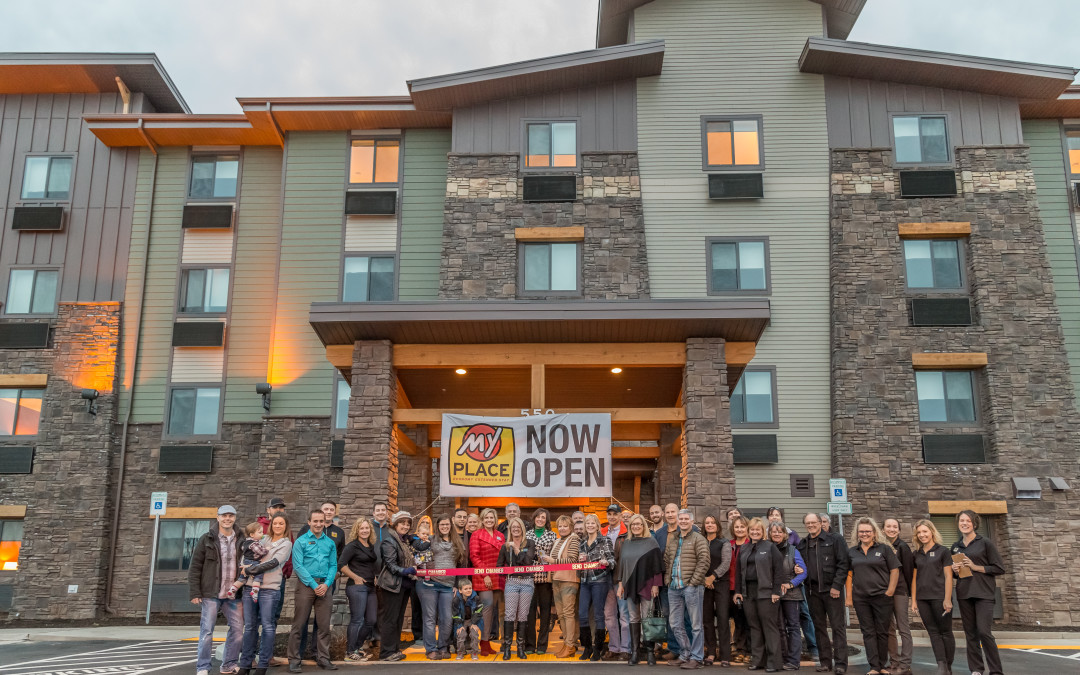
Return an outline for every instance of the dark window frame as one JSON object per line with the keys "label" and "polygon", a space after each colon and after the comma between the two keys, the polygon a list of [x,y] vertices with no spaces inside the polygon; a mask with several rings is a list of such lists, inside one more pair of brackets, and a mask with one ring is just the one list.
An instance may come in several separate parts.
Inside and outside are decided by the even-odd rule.
{"label": "dark window frame", "polygon": [[[764,138],[764,123],[762,114],[733,114],[731,115],[702,115],[700,119],[700,131],[702,171],[707,172],[764,173],[766,169]],[[744,121],[747,120],[757,121],[758,127],[758,141],[759,163],[754,165],[744,164],[735,164],[727,165],[709,164],[708,147],[708,123]],[[733,163],[734,161],[734,139],[733,141]]]}
{"label": "dark window frame", "polygon": [[335,371],[333,390],[332,427],[332,436],[335,438],[343,437],[347,428],[348,412],[349,405],[346,403],[345,419],[343,421],[338,410],[338,404],[339,400],[338,396],[341,386],[344,385],[349,392],[351,397],[351,384],[340,372]]}
{"label": "dark window frame", "polygon": [[[65,204],[71,204],[78,157],[78,153],[73,152],[59,153],[37,152],[29,152],[24,155],[23,169],[19,192],[18,202],[38,204],[44,203]],[[68,184],[67,196],[63,198],[48,197],[46,192],[46,197],[24,197],[27,167],[30,159],[46,157],[50,160],[46,175],[45,187],[47,192],[49,179],[52,172],[52,159],[71,159],[72,164],[71,173]]]}
{"label": "dark window frame", "polygon": [[[893,154],[893,166],[900,168],[954,168],[956,161],[955,153],[952,144],[952,117],[948,111],[926,111],[922,112],[895,112],[889,113],[888,121],[890,144]],[[946,162],[902,162],[897,159],[895,128],[895,118],[909,118],[907,117],[924,118],[943,118],[945,122],[945,141],[948,158]]]}
{"label": "dark window frame", "polygon": [[[12,522],[18,522],[22,531],[18,540],[20,543],[20,549],[18,557],[15,560],[16,565],[19,565],[22,557],[21,550],[22,544],[25,539],[25,518],[7,517],[0,519],[0,541],[17,541],[14,539],[3,539],[3,532],[7,523]],[[20,570],[4,570],[0,566],[0,575],[5,576],[14,575]]]}
{"label": "dark window frame", "polygon": [[[906,294],[916,296],[939,296],[968,297],[971,293],[967,263],[968,258],[967,247],[968,237],[945,237],[939,238],[909,237],[901,240],[901,254],[903,267],[904,287]],[[931,261],[933,261],[933,248],[932,243],[936,241],[955,241],[958,251],[957,263],[959,267],[960,283],[959,288],[915,287],[910,287],[908,278],[906,249],[907,243],[913,241],[925,241],[931,243]]]}
{"label": "dark window frame", "polygon": [[[17,265],[10,268],[8,274],[7,284],[3,298],[3,315],[13,317],[57,317],[59,300],[63,280],[63,268],[59,266],[29,266]],[[9,312],[8,298],[10,297],[13,273],[17,271],[31,270],[35,272],[29,307],[32,309],[37,287],[37,272],[57,272],[56,290],[53,299],[51,311],[47,312]]]}
{"label": "dark window frame", "polygon": [[[584,294],[583,264],[584,260],[584,240],[573,240],[571,241],[519,241],[517,247],[517,296],[522,298],[539,299],[570,298],[582,298]],[[525,290],[526,273],[525,264],[526,259],[525,250],[526,246],[543,245],[549,246],[553,244],[574,244],[577,250],[575,290]]]}
{"label": "dark window frame", "polygon": [[[221,438],[226,391],[225,382],[170,382],[166,389],[165,404],[165,412],[162,430],[162,438],[172,441],[179,441],[190,440],[194,441],[217,440]],[[199,389],[217,389],[219,393],[216,426],[216,431],[212,434],[179,433],[175,434],[169,432],[173,414],[172,404],[174,392],[180,390],[197,390]]]}
{"label": "dark window frame", "polygon": [[[705,250],[706,262],[706,287],[708,296],[763,295],[771,295],[772,289],[771,282],[770,241],[769,237],[707,237]],[[714,289],[712,285],[712,248],[714,244],[733,243],[737,244],[744,243],[760,243],[764,243],[764,263],[765,287],[761,289],[742,289],[722,290]],[[736,272],[738,277],[738,264],[739,254],[737,245],[736,252],[737,265]]]}
{"label": "dark window frame", "polygon": [[[164,579],[171,580],[174,576],[186,579],[188,574],[188,568],[183,568],[183,553],[181,556],[181,569],[160,569],[159,565],[165,558],[159,557],[155,564],[153,572],[156,579],[159,574]],[[208,532],[213,522],[208,519],[192,518],[162,518],[162,525],[177,523],[206,523]],[[161,542],[166,533],[166,528],[162,527],[158,536],[158,552],[162,551]],[[202,533],[201,533],[195,537],[192,547],[192,554]]]}
{"label": "dark window frame", "polygon": [[[382,135],[370,134],[357,134],[348,136],[346,146],[345,169],[345,191],[373,190],[377,191],[396,189],[398,193],[397,198],[397,212],[400,213],[401,208],[403,175],[404,171],[404,152],[405,148],[404,135],[398,133]],[[372,163],[372,182],[366,183],[355,183],[351,182],[352,156],[352,150],[354,141],[370,141],[375,142]],[[374,180],[377,161],[377,150],[379,141],[395,141],[398,145],[398,159],[397,176],[395,182],[378,182]]]}
{"label": "dark window frame", "polygon": [[[181,264],[176,295],[177,300],[175,311],[175,318],[196,316],[210,318],[225,317],[230,313],[231,305],[231,294],[234,280],[233,268],[232,264],[220,264],[188,263]],[[225,309],[220,311],[187,311],[183,309],[187,291],[186,279],[189,272],[200,270],[206,271],[221,270],[227,270],[229,274]]]}
{"label": "dark window frame", "polygon": [[[343,251],[341,258],[340,285],[338,296],[341,302],[358,303],[387,302],[397,302],[399,288],[398,284],[399,264],[399,251]],[[346,261],[351,258],[385,258],[393,260],[391,300],[346,300],[344,295],[345,291]],[[368,293],[370,297],[370,262],[367,274],[369,278]],[[398,225],[398,236],[400,241],[400,219]]]}
{"label": "dark window frame", "polygon": [[[234,150],[212,151],[194,151],[189,154],[185,195],[185,204],[236,204],[239,200],[242,185],[243,157],[242,148]],[[219,158],[236,156],[237,166],[236,189],[232,196],[224,197],[198,197],[192,195],[194,175],[194,167],[197,160],[208,158]],[[215,178],[217,168],[215,162]],[[234,224],[236,217],[234,209]]]}
{"label": "dark window frame", "polygon": [[[737,423],[732,420],[730,425],[732,429],[779,429],[780,421],[778,405],[778,393],[777,370],[776,366],[757,366],[755,367],[748,367],[744,369],[740,379],[748,372],[770,372],[772,413],[773,421],[768,423],[762,422],[743,422]],[[735,387],[733,387],[729,398],[729,416],[730,418],[731,399],[735,398]],[[745,411],[745,402],[743,407]]]}
{"label": "dark window frame", "polygon": [[[947,430],[951,431],[962,430],[982,431],[984,415],[980,408],[982,404],[981,380],[977,376],[982,368],[965,368],[946,370],[922,369],[913,370],[914,378],[915,403],[920,433],[930,433],[936,430]],[[942,399],[946,402],[946,415],[948,411],[947,404],[948,398],[944,388],[944,373],[953,372],[967,372],[970,378],[974,419],[970,421],[926,421],[922,420],[919,408],[918,373],[929,373],[942,373],[942,385],[946,398]]]}
{"label": "dark window frame", "polygon": [[[581,173],[583,168],[581,144],[582,125],[580,117],[568,116],[554,116],[550,117],[532,117],[522,118],[520,122],[520,132],[521,153],[519,159],[519,173],[571,174],[576,175]],[[530,125],[561,123],[569,122],[575,123],[575,165],[571,167],[561,166],[531,167],[527,165],[528,157],[528,129]],[[553,143],[549,151],[549,158],[554,156]]]}
{"label": "dark window frame", "polygon": [[[15,404],[15,416],[13,420],[12,431],[10,435],[0,433],[0,442],[23,442],[40,437],[42,423],[45,413],[45,399],[46,387],[38,387],[12,386],[9,387],[0,386],[0,390],[14,390],[18,392]],[[36,431],[32,434],[18,434],[14,433],[18,425],[18,415],[20,407],[19,402],[22,400],[24,391],[40,391],[41,395],[42,407],[38,414],[38,426]]]}

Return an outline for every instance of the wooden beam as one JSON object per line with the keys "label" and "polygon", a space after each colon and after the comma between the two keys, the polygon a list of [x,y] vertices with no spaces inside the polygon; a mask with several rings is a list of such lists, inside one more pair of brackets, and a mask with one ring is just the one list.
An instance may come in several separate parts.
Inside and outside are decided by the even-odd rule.
{"label": "wooden beam", "polygon": [[[402,344],[393,346],[393,364],[396,368],[487,367],[529,366],[536,364],[576,366],[684,366],[686,361],[685,343],[599,343],[572,344],[524,343],[520,344],[480,344],[458,345]],[[330,346],[327,350],[327,358],[335,365],[345,359],[346,355],[338,355],[342,347]],[[352,346],[346,346],[348,363],[351,368]]]}
{"label": "wooden beam", "polygon": [[[684,408],[670,407],[672,408],[630,408],[608,409],[597,408],[581,409],[557,409],[558,413],[611,413],[613,423],[626,422],[675,423],[685,421]],[[521,409],[395,409],[393,416],[394,423],[417,424],[430,424],[441,423],[443,413],[496,417],[517,417],[521,415]]]}
{"label": "wooden beam", "polygon": [[438,459],[441,455],[440,448],[432,446],[428,450],[428,457],[431,459]]}
{"label": "wooden beam", "polygon": [[397,388],[397,401],[396,408],[411,408],[413,407],[400,381],[401,380],[396,380]]}
{"label": "wooden beam", "polygon": [[928,513],[935,515],[954,515],[963,510],[971,510],[981,515],[996,515],[1008,513],[1007,502],[1003,500],[988,500],[984,501],[974,500],[929,500],[928,505]]}
{"label": "wooden beam", "polygon": [[545,365],[541,363],[534,363],[531,367],[531,407],[534,409],[545,409],[546,388],[545,379]]}
{"label": "wooden beam", "polygon": [[584,240],[584,226],[566,226],[562,227],[545,227],[515,228],[515,240],[529,242],[534,241],[557,242],[580,241]]}
{"label": "wooden beam", "polygon": [[612,426],[612,441],[658,441],[660,438],[660,425],[651,423],[619,423]]}
{"label": "wooden beam", "polygon": [[970,222],[932,222],[928,223],[898,223],[898,230],[900,238],[953,238],[970,236],[972,229]]}
{"label": "wooden beam", "polygon": [[394,427],[394,433],[397,438],[398,451],[404,454],[412,456],[420,454],[419,448],[417,446],[410,437],[395,424]]}
{"label": "wooden beam", "polygon": [[[215,520],[217,516],[217,507],[167,507],[166,514],[162,516],[162,519],[180,519],[203,520]],[[153,516],[148,517],[153,518]]]}
{"label": "wooden beam", "polygon": [[970,353],[912,353],[912,365],[915,370],[964,370],[981,368],[988,366],[988,354],[980,352]]}
{"label": "wooden beam", "polygon": [[48,374],[0,374],[0,387],[45,387],[48,379]]}
{"label": "wooden beam", "polygon": [[24,518],[27,510],[27,505],[0,505],[0,517],[7,518]]}
{"label": "wooden beam", "polygon": [[634,477],[634,494],[633,496],[634,512],[639,514],[641,511],[640,505],[641,501],[641,484],[642,482],[640,474]]}
{"label": "wooden beam", "polygon": [[525,498],[503,497],[469,497],[468,502],[470,507],[489,508],[496,508],[501,509],[511,502],[518,504],[522,509],[539,508],[543,507],[548,508],[587,507],[589,503],[589,498],[578,498],[574,497],[564,498]]}
{"label": "wooden beam", "polygon": [[725,357],[725,361],[728,366],[744,366],[748,364],[756,354],[756,343],[752,342],[727,342],[724,349]]}
{"label": "wooden beam", "polygon": [[612,449],[612,459],[657,459],[660,455],[660,450],[658,446],[614,446]]}
{"label": "wooden beam", "polygon": [[325,347],[325,352],[327,360],[335,367],[341,369],[351,369],[353,364],[353,345],[329,345]]}

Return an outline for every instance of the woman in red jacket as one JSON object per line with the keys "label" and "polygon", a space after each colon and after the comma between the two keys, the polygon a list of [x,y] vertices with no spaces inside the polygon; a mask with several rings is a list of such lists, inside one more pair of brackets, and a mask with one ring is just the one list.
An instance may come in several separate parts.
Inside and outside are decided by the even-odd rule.
{"label": "woman in red jacket", "polygon": [[[496,529],[497,515],[495,509],[487,508],[480,513],[481,528],[471,535],[469,542],[469,552],[472,565],[479,568],[496,567],[499,553],[505,541],[505,536]],[[472,579],[474,591],[478,593],[483,606],[483,622],[489,639],[481,641],[481,654],[487,656],[495,653],[491,648],[489,640],[498,639],[498,623],[495,619],[496,602],[501,598],[504,580],[503,575],[473,575]]]}

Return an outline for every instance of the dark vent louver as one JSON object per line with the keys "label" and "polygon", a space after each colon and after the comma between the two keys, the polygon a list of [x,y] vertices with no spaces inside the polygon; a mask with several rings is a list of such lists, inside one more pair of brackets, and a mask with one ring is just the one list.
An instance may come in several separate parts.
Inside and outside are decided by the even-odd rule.
{"label": "dark vent louver", "polygon": [[911,301],[912,325],[917,326],[965,326],[972,325],[972,318],[970,298],[916,298]]}
{"label": "dark vent louver", "polygon": [[981,464],[986,462],[985,456],[984,437],[980,434],[937,434],[923,436],[924,463],[949,464]]}
{"label": "dark vent louver", "polygon": [[48,347],[50,327],[48,322],[30,322],[26,323],[6,323],[0,324],[0,349],[42,349]]}
{"label": "dark vent louver", "polygon": [[225,205],[185,205],[183,214],[182,227],[186,229],[215,229],[232,228],[234,205],[227,204]]}
{"label": "dark vent louver", "polygon": [[565,202],[577,200],[577,180],[574,175],[568,176],[524,176],[522,180],[523,186],[523,201],[530,202]]}
{"label": "dark vent louver", "polygon": [[32,472],[32,468],[34,452],[34,447],[8,447],[0,446],[0,474],[28,474]]}
{"label": "dark vent louver", "polygon": [[778,455],[777,436],[773,434],[755,434],[753,435],[735,435],[732,440],[733,454],[733,464],[765,464],[778,462]]}
{"label": "dark vent louver", "polygon": [[158,472],[163,473],[211,473],[213,450],[212,446],[200,445],[191,445],[189,446],[161,446],[160,450]]}
{"label": "dark vent louver", "polygon": [[224,345],[225,323],[221,321],[205,322],[185,321],[183,322],[175,322],[172,343],[173,347],[220,347]]}
{"label": "dark vent louver", "polygon": [[62,231],[64,207],[15,207],[13,210],[12,229],[23,231]]}
{"label": "dark vent louver", "polygon": [[1077,208],[1080,209],[1080,182],[1073,183],[1074,199],[1074,203]]}
{"label": "dark vent louver", "polygon": [[900,171],[900,192],[902,197],[952,197],[957,195],[955,171],[951,170],[917,171],[913,169],[908,171]]}
{"label": "dark vent louver", "polygon": [[759,173],[739,174],[728,174],[709,174],[708,179],[709,199],[756,199],[763,198],[763,175]]}
{"label": "dark vent louver", "polygon": [[789,474],[790,488],[790,493],[792,497],[815,497],[814,476],[811,474]]}
{"label": "dark vent louver", "polygon": [[[7,612],[12,608],[13,594],[13,590],[14,586],[10,584],[0,585],[0,612]],[[191,604],[189,600],[189,605]]]}
{"label": "dark vent louver", "polygon": [[190,603],[189,587],[187,583],[179,584],[162,584],[154,583],[151,607],[151,612],[184,613],[197,613],[201,611],[200,606]]}
{"label": "dark vent louver", "polygon": [[396,213],[397,191],[389,191],[351,191],[346,193],[345,213],[349,215],[392,215]]}
{"label": "dark vent louver", "polygon": [[344,468],[344,459],[345,441],[342,439],[336,439],[331,441],[330,458],[330,468]]}

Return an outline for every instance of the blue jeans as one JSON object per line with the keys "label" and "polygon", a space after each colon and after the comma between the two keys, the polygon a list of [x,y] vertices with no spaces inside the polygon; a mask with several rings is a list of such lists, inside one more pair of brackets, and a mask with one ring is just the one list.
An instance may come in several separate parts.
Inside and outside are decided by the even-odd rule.
{"label": "blue jeans", "polygon": [[[804,583],[803,590],[803,599],[800,605],[800,622],[802,633],[806,640],[807,646],[809,651],[813,656],[817,657],[818,653],[815,628],[810,613],[808,601],[805,596],[809,592]],[[801,652],[801,643],[800,645],[800,654]]]}
{"label": "blue jeans", "polygon": [[[685,586],[679,589],[668,587],[669,604],[670,608],[669,623],[675,633],[680,652],[680,657],[684,660],[702,662],[704,657],[703,605],[704,586]],[[689,616],[692,635],[688,637],[685,629],[684,620],[685,615]]]}
{"label": "blue jeans", "polygon": [[617,598],[617,606],[619,615],[618,619],[620,628],[620,644],[622,653],[630,653],[629,612],[629,603],[625,597],[623,598]]}
{"label": "blue jeans", "polygon": [[784,663],[792,665],[798,665],[801,659],[802,645],[802,636],[800,630],[800,621],[799,617],[801,601],[787,600],[780,600],[782,625],[781,623],[782,652]]}
{"label": "blue jeans", "polygon": [[346,587],[346,591],[350,608],[350,622],[348,628],[347,652],[357,652],[371,635],[377,620],[377,601],[375,589],[362,584],[355,583]]}
{"label": "blue jeans", "polygon": [[253,601],[245,588],[242,593],[244,615],[243,647],[239,662],[240,668],[251,668],[254,660],[256,645],[259,640],[259,626],[262,630],[260,647],[258,654],[258,668],[267,668],[273,652],[276,623],[274,614],[281,591],[277,589],[261,589],[258,602]]}
{"label": "blue jeans", "polygon": [[452,625],[452,610],[453,588],[436,582],[418,581],[416,586],[422,608],[423,622],[423,642],[425,651],[429,653],[449,649]]}
{"label": "blue jeans", "polygon": [[581,628],[588,628],[590,619],[590,608],[596,629],[604,629],[604,609],[607,596],[611,586],[609,579],[597,582],[584,582],[580,583],[578,615]]}
{"label": "blue jeans", "polygon": [[213,634],[219,610],[225,617],[228,627],[221,669],[228,670],[236,666],[242,642],[244,614],[241,599],[202,598],[200,605],[201,611],[199,643],[197,657],[196,670],[210,670],[213,648]]}

